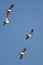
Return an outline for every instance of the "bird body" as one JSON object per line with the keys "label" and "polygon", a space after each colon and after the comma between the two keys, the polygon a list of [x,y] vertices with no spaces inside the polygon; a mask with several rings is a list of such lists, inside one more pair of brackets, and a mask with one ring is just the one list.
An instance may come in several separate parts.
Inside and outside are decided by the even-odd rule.
{"label": "bird body", "polygon": [[5,21],[7,25],[9,22],[8,18],[7,17]]}
{"label": "bird body", "polygon": [[9,24],[9,21],[8,16],[12,10],[13,6],[14,7],[13,3],[8,9],[9,10],[5,10],[7,11],[6,16],[6,18],[4,22],[3,21],[3,25],[8,24]]}
{"label": "bird body", "polygon": [[11,9],[8,9],[9,12],[11,12]]}
{"label": "bird body", "polygon": [[7,18],[8,16],[12,10],[13,6],[14,7],[13,3],[8,9],[6,14]]}
{"label": "bird body", "polygon": [[29,37],[30,38],[34,35],[32,34],[34,30],[32,29],[30,33],[27,35],[26,36],[26,41]]}
{"label": "bird body", "polygon": [[32,33],[28,34],[29,37],[33,36],[32,35]]}
{"label": "bird body", "polygon": [[26,48],[24,48],[22,52],[21,50],[20,57],[20,59],[22,59],[24,54],[25,54],[26,50]]}
{"label": "bird body", "polygon": [[24,55],[24,53],[22,51],[20,54]]}
{"label": "bird body", "polygon": [[6,24],[9,24],[9,21],[7,16],[4,22],[3,21],[4,25]]}

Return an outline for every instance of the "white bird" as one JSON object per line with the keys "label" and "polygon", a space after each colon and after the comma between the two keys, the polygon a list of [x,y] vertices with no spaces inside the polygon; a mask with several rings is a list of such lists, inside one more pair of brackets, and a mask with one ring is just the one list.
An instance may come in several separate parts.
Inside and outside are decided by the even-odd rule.
{"label": "white bird", "polygon": [[6,16],[8,17],[8,16],[12,10],[12,9],[14,6],[14,4],[13,4],[8,8]]}
{"label": "white bird", "polygon": [[20,59],[22,59],[24,54],[25,54],[26,50],[26,48],[24,48],[22,52],[21,50],[20,57]]}
{"label": "white bird", "polygon": [[9,24],[9,20],[7,16],[5,20],[3,23],[3,25],[8,24]]}
{"label": "white bird", "polygon": [[27,35],[26,36],[26,40],[34,35],[32,34],[34,30],[32,29],[30,33]]}

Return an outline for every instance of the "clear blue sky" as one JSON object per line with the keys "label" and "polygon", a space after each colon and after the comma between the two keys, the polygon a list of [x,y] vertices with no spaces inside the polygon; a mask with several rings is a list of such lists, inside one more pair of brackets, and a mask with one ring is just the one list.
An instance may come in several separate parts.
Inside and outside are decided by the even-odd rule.
{"label": "clear blue sky", "polygon": [[[0,3],[0,65],[43,65],[43,0],[1,0]],[[16,4],[15,5],[10,15],[9,16],[9,20],[11,20],[11,23],[5,26],[3,26],[3,21],[5,20],[6,16],[6,9],[8,9],[12,4]],[[19,52],[21,52],[23,48],[27,47],[25,48],[27,48],[26,54],[24,56],[22,60],[20,60]],[[31,31],[32,27],[34,30],[33,37],[27,40],[24,38],[26,38],[26,34],[27,34]],[[31,51],[30,49],[31,47]]]}

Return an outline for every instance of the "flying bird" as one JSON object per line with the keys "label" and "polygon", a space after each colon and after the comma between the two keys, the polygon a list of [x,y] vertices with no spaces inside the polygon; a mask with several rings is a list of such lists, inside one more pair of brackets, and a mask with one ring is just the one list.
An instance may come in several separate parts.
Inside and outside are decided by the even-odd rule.
{"label": "flying bird", "polygon": [[24,48],[22,52],[21,50],[20,57],[20,59],[22,59],[24,54],[25,54],[26,50],[26,48]]}
{"label": "flying bird", "polygon": [[8,8],[6,16],[8,17],[8,16],[12,10],[12,9],[14,6],[14,4],[13,4]]}
{"label": "flying bird", "polygon": [[26,40],[34,35],[32,34],[34,30],[32,29],[30,33],[27,35],[26,36]]}
{"label": "flying bird", "polygon": [[9,24],[9,20],[7,16],[5,20],[3,23],[3,25],[8,24]]}

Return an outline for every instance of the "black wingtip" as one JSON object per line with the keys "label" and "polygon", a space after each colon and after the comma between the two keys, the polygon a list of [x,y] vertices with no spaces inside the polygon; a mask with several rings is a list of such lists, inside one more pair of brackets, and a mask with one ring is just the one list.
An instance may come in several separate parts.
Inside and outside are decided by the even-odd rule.
{"label": "black wingtip", "polygon": [[12,4],[11,7],[14,7],[14,4]]}
{"label": "black wingtip", "polygon": [[26,34],[26,41],[29,37],[28,34],[27,36]]}
{"label": "black wingtip", "polygon": [[33,29],[30,31],[33,32],[35,30]]}
{"label": "black wingtip", "polygon": [[3,26],[4,25],[7,23],[3,22]]}
{"label": "black wingtip", "polygon": [[26,48],[23,49],[26,51]]}

